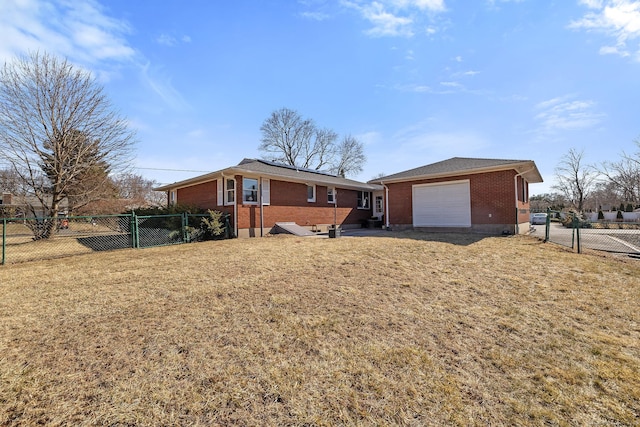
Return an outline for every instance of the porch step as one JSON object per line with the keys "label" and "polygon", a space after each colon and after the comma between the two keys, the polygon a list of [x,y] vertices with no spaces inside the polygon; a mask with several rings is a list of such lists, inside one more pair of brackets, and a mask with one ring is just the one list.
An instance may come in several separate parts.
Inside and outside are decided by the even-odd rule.
{"label": "porch step", "polygon": [[299,225],[294,222],[278,222],[275,224],[278,229],[291,234],[298,236],[315,236],[316,234],[303,227]]}

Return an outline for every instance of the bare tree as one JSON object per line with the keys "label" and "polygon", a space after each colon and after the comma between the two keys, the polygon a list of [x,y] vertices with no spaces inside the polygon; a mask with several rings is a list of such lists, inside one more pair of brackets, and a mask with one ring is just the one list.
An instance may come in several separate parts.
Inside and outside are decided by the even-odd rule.
{"label": "bare tree", "polygon": [[[20,57],[5,65],[0,71],[0,159],[9,165],[9,169],[18,176],[29,196],[38,201],[30,204],[29,208],[34,216],[37,212],[53,218],[52,225],[65,199],[70,203],[69,208],[73,210],[75,201],[82,203],[99,196],[109,173],[126,168],[131,159],[135,133],[128,128],[126,120],[117,113],[105,95],[103,89],[87,71],[77,68],[64,59],[60,59],[45,53],[33,53],[28,56]],[[49,224],[38,237],[48,238],[54,235],[54,227]]]}
{"label": "bare tree", "polygon": [[305,120],[295,111],[285,108],[273,112],[269,118],[264,121],[260,129],[262,133],[262,141],[259,149],[265,152],[271,160],[294,166],[307,168],[311,168],[313,157],[310,152],[313,151],[313,137],[316,132],[316,127],[312,120]]}
{"label": "bare tree", "polygon": [[9,193],[15,195],[20,195],[23,193],[21,181],[18,176],[13,170],[9,169],[0,169],[0,192],[4,192]]}
{"label": "bare tree", "polygon": [[587,198],[586,198],[584,203],[586,207],[592,208],[595,211],[597,211],[617,208],[622,199],[620,191],[614,183],[606,179],[597,182]]}
{"label": "bare tree", "polygon": [[347,135],[337,147],[336,156],[337,161],[332,168],[332,170],[335,174],[345,177],[348,170],[349,173],[358,173],[362,171],[362,165],[366,162],[366,157],[364,153],[363,145],[356,139],[350,135]]}
{"label": "bare tree", "polygon": [[162,192],[154,191],[153,188],[159,185],[156,181],[147,179],[139,175],[131,173],[125,173],[114,177],[114,184],[118,191],[119,197],[128,201],[137,207],[153,207],[166,205],[166,193]]}
{"label": "bare tree", "polygon": [[555,171],[556,180],[556,184],[552,187],[562,193],[572,204],[581,213],[584,207],[584,202],[595,184],[599,174],[593,167],[583,164],[584,150],[580,151],[572,148],[562,158]]}
{"label": "bare tree", "polygon": [[[622,157],[618,162],[604,162],[599,172],[604,175],[617,191],[620,199],[635,204],[640,203],[640,151],[633,156],[623,152]],[[640,147],[640,138],[634,142]]]}
{"label": "bare tree", "polygon": [[545,194],[531,196],[529,200],[530,200],[530,210],[535,211],[542,212],[549,208],[553,210],[561,210],[564,208],[566,201],[563,195],[558,193],[543,193]]}
{"label": "bare tree", "polygon": [[349,175],[362,171],[362,164],[366,161],[362,144],[351,136],[345,137],[341,144],[336,144],[338,136],[333,130],[326,128],[322,129],[317,127],[313,120],[303,118],[298,112],[285,108],[273,112],[263,123],[261,127],[262,137],[259,149],[266,153],[265,157],[269,160],[303,168],[319,170],[325,169],[337,174]]}

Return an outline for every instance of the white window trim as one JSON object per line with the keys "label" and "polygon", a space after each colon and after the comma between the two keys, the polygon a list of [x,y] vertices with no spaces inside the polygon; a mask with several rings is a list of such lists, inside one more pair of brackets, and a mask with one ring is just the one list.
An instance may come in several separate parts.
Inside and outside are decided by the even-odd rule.
{"label": "white window trim", "polygon": [[270,205],[270,179],[268,178],[261,178],[261,204],[264,205]]}
{"label": "white window trim", "polygon": [[[331,204],[335,204],[336,203],[336,199],[335,194],[336,196],[336,191],[335,187],[328,187],[327,190],[327,203]],[[333,200],[329,200],[329,195],[331,195],[331,199]]]}
{"label": "white window trim", "polygon": [[170,191],[169,200],[169,204],[171,205],[175,205],[177,202],[177,190],[172,190]]}
{"label": "white window trim", "polygon": [[[242,199],[242,203],[246,205],[257,205],[259,202],[258,198],[259,196],[259,186],[260,180],[257,178],[247,177],[243,177],[243,184]],[[249,201],[245,200],[245,191],[247,191],[245,188],[245,180],[252,180],[256,181],[256,189],[251,191],[255,191],[256,198],[257,199],[253,201]]]}
{"label": "white window trim", "polygon": [[368,203],[368,206],[364,207],[359,205],[358,203],[357,209],[363,210],[367,210],[371,209],[371,192],[365,191],[358,191],[363,197],[364,199],[365,197]]}
{"label": "white window trim", "polygon": [[217,197],[216,195],[217,201],[217,206],[222,206],[224,203],[224,197],[225,193],[223,185],[224,185],[224,179],[219,177],[216,181]]}
{"label": "white window trim", "polygon": [[[227,206],[234,205],[237,199],[236,196],[236,189],[237,187],[236,182],[234,178],[225,178],[224,181],[224,205]],[[232,191],[228,189],[227,184],[230,180],[234,183],[234,187]],[[233,192],[233,201],[228,201],[228,193],[231,191]]]}
{"label": "white window trim", "polygon": [[[311,185],[307,184],[307,202],[311,203],[315,203],[316,201],[316,185]],[[308,196],[309,187],[312,187],[313,189],[313,197],[310,199]]]}

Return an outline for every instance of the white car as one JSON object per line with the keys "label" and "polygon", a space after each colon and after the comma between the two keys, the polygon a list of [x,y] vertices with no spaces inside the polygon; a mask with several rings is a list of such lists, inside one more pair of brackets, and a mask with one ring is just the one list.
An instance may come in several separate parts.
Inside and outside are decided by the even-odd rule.
{"label": "white car", "polygon": [[547,218],[547,214],[545,213],[535,213],[531,215],[530,221],[532,225],[539,224],[546,224]]}

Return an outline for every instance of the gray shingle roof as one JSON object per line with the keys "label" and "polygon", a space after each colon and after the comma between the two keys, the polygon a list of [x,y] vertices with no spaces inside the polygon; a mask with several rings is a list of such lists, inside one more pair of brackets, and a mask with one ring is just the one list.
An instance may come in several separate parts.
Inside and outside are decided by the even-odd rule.
{"label": "gray shingle roof", "polygon": [[396,181],[406,181],[425,178],[460,175],[468,173],[479,173],[484,171],[497,170],[514,169],[519,173],[525,173],[525,177],[530,183],[542,182],[542,178],[534,162],[529,160],[488,159],[455,157],[450,159],[423,166],[372,180],[368,183],[378,183]]}
{"label": "gray shingle roof", "polygon": [[295,167],[296,166],[283,165],[263,160],[255,159],[243,159],[238,165],[214,172],[171,184],[156,188],[157,191],[167,191],[176,188],[194,185],[203,182],[210,181],[224,175],[228,176],[236,173],[262,176],[276,179],[280,178],[285,181],[289,181],[330,186],[342,188],[355,189],[359,189],[365,191],[371,191],[381,189],[378,185],[361,182],[336,176],[325,172]]}

